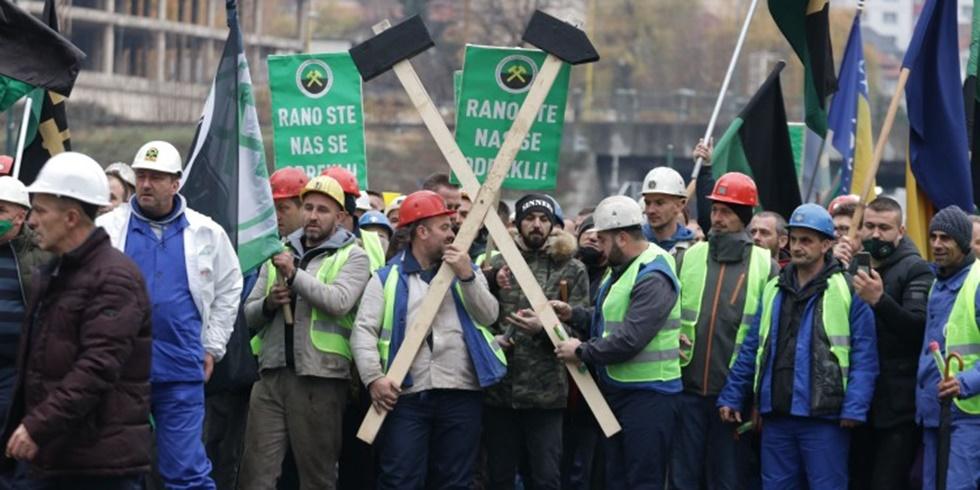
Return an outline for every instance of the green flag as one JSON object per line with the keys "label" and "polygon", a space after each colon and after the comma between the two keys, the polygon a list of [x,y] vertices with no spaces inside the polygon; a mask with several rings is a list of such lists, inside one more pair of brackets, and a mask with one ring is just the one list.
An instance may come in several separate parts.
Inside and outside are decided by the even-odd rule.
{"label": "green flag", "polygon": [[837,85],[835,74],[829,26],[829,0],[769,0],[768,5],[772,18],[799,58],[805,69],[805,120],[807,127],[822,138],[826,138],[827,126],[827,98],[836,91]]}

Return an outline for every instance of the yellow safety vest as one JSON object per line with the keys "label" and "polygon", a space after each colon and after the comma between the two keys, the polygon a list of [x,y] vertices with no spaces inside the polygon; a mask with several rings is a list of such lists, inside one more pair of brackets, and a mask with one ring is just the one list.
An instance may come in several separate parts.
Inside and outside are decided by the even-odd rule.
{"label": "yellow safety vest", "polygon": [[[846,390],[848,377],[850,358],[850,312],[852,295],[843,273],[835,273],[828,278],[828,285],[822,296],[822,327],[830,345],[829,348],[836,358],[841,372],[842,390]],[[763,294],[763,307],[759,330],[759,341],[756,357],[756,367],[754,389],[758,394],[763,370],[764,355],[773,318],[773,304],[778,291],[778,276],[769,281]],[[819,337],[814,333],[814,339]]]}
{"label": "yellow safety vest", "polygon": [[[682,286],[681,303],[681,333],[687,336],[692,344],[691,352],[696,338],[696,328],[705,290],[708,268],[709,246],[707,242],[700,242],[685,251],[679,277]],[[735,346],[729,362],[729,368],[734,364],[752,322],[758,313],[759,301],[768,281],[771,267],[771,255],[769,251],[760,247],[752,246],[745,285],[746,291],[740,325],[736,333]],[[688,355],[688,359],[682,362],[682,366],[686,366],[694,356]]]}
{"label": "yellow safety vest", "polygon": [[[625,383],[638,383],[671,381],[681,378],[679,354],[680,302],[678,299],[674,305],[666,323],[644,349],[630,360],[623,363],[605,366],[606,374],[614,381]],[[675,267],[673,257],[657,245],[651,243],[647,250],[634,260],[624,273],[611,286],[609,274],[603,281],[603,288],[608,290],[602,300],[601,308],[602,336],[606,337],[624,322],[629,307],[631,294],[639,276],[640,268],[660,257],[664,257],[672,272]]]}
{"label": "yellow safety vest", "polygon": [[[341,317],[332,316],[313,307],[309,326],[311,343],[320,351],[340,355],[351,361],[352,357],[349,342],[356,314],[356,308]],[[323,259],[316,274],[317,280],[327,285],[334,281],[349,258],[353,243],[338,249],[334,254]],[[264,328],[251,338],[252,351],[254,355],[260,355],[263,339],[266,329]],[[267,295],[277,280],[277,270],[270,260],[267,264],[268,277],[266,287]]]}
{"label": "yellow safety vest", "polygon": [[[964,371],[971,370],[980,358],[980,330],[976,321],[976,311],[975,300],[980,280],[980,261],[976,261],[971,267],[955,300],[945,327],[947,353],[957,352],[964,359]],[[954,398],[954,402],[960,410],[973,415],[980,415],[980,394],[966,399]],[[960,372],[958,364],[954,361],[950,367],[951,375]]]}

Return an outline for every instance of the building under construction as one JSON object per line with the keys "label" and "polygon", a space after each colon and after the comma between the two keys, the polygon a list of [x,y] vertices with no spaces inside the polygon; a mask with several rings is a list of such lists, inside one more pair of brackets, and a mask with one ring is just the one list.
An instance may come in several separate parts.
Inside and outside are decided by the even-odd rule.
{"label": "building under construction", "polygon": [[[87,54],[71,98],[73,102],[96,105],[114,117],[127,120],[153,122],[188,122],[198,119],[228,33],[224,0],[59,0],[57,10],[62,32]],[[308,6],[307,0],[239,0],[239,16],[253,78],[258,85],[266,82],[265,58],[271,54],[302,51],[306,37],[304,15]],[[20,0],[17,4],[31,13],[41,14],[45,2]],[[265,21],[274,16],[277,31],[288,35],[273,36]],[[284,17],[292,22],[282,23]]]}

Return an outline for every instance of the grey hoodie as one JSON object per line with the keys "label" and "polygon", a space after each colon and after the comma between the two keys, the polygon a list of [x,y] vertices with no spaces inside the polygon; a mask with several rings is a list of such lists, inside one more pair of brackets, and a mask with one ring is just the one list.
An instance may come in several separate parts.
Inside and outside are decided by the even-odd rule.
{"label": "grey hoodie", "polygon": [[350,379],[350,361],[345,357],[317,350],[310,340],[310,328],[313,307],[332,316],[343,316],[355,308],[370,277],[368,257],[362,249],[354,244],[348,260],[332,283],[325,284],[316,279],[316,273],[325,258],[336,253],[337,249],[355,242],[354,234],[338,226],[333,235],[323,243],[309,250],[305,250],[302,243],[303,229],[298,230],[287,237],[289,247],[298,260],[296,273],[291,286],[294,295],[294,327],[285,327],[281,309],[275,310],[273,317],[263,311],[271,262],[267,262],[262,266],[256,283],[245,304],[245,314],[249,329],[253,335],[262,330],[263,345],[259,358],[260,370],[286,367],[285,328],[293,328],[293,355],[296,375],[346,379]]}

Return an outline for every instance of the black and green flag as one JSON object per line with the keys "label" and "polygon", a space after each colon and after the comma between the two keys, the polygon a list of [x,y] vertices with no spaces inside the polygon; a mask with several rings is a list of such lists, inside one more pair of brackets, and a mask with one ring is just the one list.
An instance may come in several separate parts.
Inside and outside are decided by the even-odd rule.
{"label": "black and green flag", "polygon": [[[42,86],[32,90],[29,95],[32,100],[32,112],[27,132],[26,144],[21,161],[16,163],[19,167],[18,178],[28,186],[32,183],[43,166],[51,156],[71,150],[70,137],[66,113],[67,97],[56,91]],[[58,23],[55,9],[54,0],[46,0],[42,16],[43,21],[51,31],[57,33]],[[70,84],[67,89],[71,89]]]}
{"label": "black and green flag", "polygon": [[799,58],[805,69],[805,121],[808,129],[825,139],[828,125],[827,98],[835,92],[837,87],[829,28],[829,0],[769,0],[768,4],[771,16]]}
{"label": "black and green flag", "polygon": [[976,116],[980,111],[980,85],[977,81],[978,73],[978,58],[980,58],[980,8],[973,8],[972,32],[968,65],[966,69],[966,78],[963,85],[968,141],[971,157],[971,167],[973,196],[974,202],[980,209],[980,128],[976,123]]}
{"label": "black and green flag", "polygon": [[[69,96],[79,71],[81,62],[85,57],[84,53],[57,32],[57,25],[47,24],[19,8],[8,0],[0,0],[0,112],[4,111],[19,99],[36,88],[46,89],[65,97]],[[49,0],[45,5],[45,20],[55,14]]]}
{"label": "black and green flag", "polygon": [[756,93],[732,123],[718,142],[714,150],[712,172],[716,179],[728,172],[740,172],[752,177],[757,186],[761,206],[766,210],[773,211],[788,218],[794,209],[801,204],[801,200],[780,81],[780,74],[785,66],[785,62],[779,62]]}

